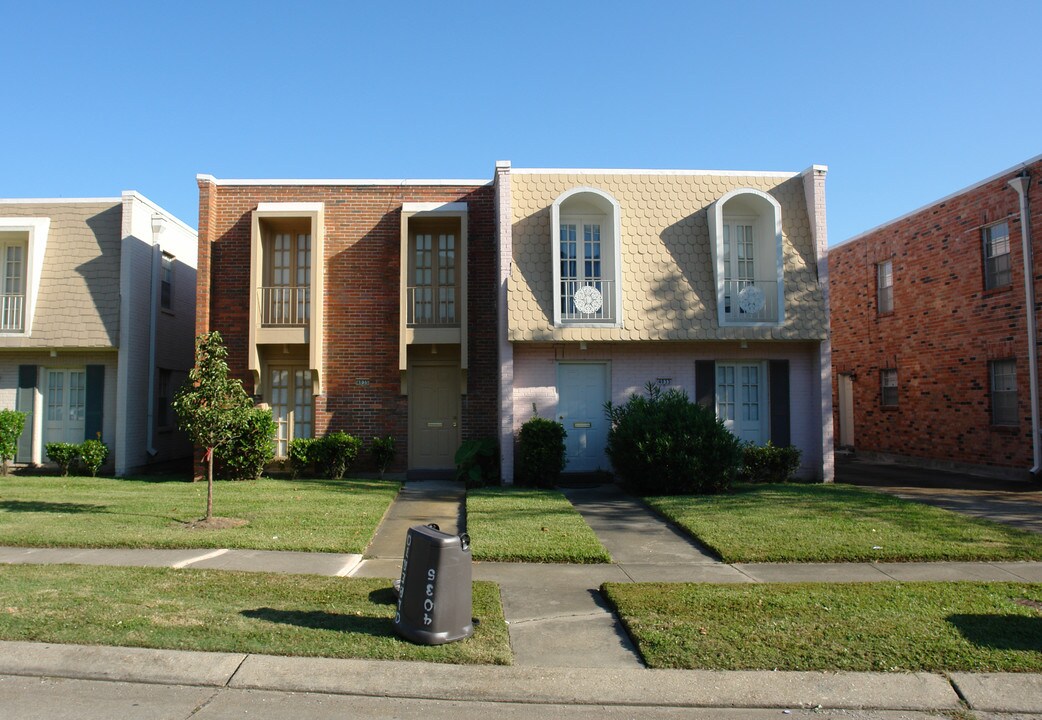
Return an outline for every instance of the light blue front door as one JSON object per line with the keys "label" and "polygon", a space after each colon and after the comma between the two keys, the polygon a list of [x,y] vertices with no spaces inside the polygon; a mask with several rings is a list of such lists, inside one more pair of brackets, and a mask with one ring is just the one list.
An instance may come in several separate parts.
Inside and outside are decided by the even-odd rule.
{"label": "light blue front door", "polygon": [[608,426],[603,406],[607,399],[609,371],[608,363],[560,363],[558,367],[559,419],[566,429],[566,461],[565,472],[587,472],[609,469],[609,463],[605,454]]}

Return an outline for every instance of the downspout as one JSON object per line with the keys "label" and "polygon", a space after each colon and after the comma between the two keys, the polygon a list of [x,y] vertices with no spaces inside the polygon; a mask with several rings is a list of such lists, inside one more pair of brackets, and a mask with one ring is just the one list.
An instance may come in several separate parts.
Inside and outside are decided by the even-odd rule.
{"label": "downspout", "polygon": [[154,445],[156,370],[156,346],[159,280],[158,275],[161,264],[161,247],[158,242],[158,237],[164,227],[164,219],[162,215],[156,214],[152,219],[153,242],[151,256],[149,330],[147,410],[146,429],[146,450],[149,457],[154,458],[158,453]]}
{"label": "downspout", "polygon": [[1009,181],[1009,185],[1018,193],[1020,205],[1020,215],[1023,252],[1026,314],[1027,318],[1027,330],[1032,429],[1033,463],[1030,473],[1033,478],[1038,478],[1042,459],[1042,447],[1040,447],[1040,434],[1037,341],[1033,263],[1030,233],[1030,217],[1028,209],[1028,194],[1031,178],[1026,169],[1021,175]]}

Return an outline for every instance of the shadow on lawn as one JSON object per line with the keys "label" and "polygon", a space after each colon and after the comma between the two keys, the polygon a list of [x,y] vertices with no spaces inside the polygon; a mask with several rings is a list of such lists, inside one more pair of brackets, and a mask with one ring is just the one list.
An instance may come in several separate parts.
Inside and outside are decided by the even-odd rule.
{"label": "shadow on lawn", "polygon": [[977,614],[955,614],[946,618],[967,640],[981,647],[1005,650],[1039,652],[1042,647],[1042,616],[1034,617],[1017,615]]}
{"label": "shadow on lawn", "polygon": [[387,617],[360,616],[320,611],[306,611],[282,610],[264,607],[251,610],[244,610],[239,613],[245,617],[279,624],[292,625],[306,628],[383,637],[395,637],[391,619]]}
{"label": "shadow on lawn", "polygon": [[63,514],[98,513],[108,512],[107,506],[89,504],[36,501],[9,500],[0,502],[0,510],[12,512],[45,512]]}

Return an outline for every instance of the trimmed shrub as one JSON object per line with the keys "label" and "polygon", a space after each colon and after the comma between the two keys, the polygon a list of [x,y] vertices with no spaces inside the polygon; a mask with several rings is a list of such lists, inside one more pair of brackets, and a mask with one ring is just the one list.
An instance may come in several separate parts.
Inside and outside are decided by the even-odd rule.
{"label": "trimmed shrub", "polygon": [[18,440],[24,429],[26,414],[15,410],[4,409],[0,411],[0,467],[0,471],[4,475],[8,474],[10,462],[14,459],[17,453],[17,446]]}
{"label": "trimmed shrub", "polygon": [[606,414],[611,426],[608,436],[607,453],[616,471],[631,491],[644,495],[663,494],[710,494],[725,491],[730,488],[741,465],[742,446],[739,440],[728,431],[712,409],[690,401],[683,391],[673,388],[664,392],[655,382],[648,382],[645,396],[634,395],[622,406],[605,403]]}
{"label": "trimmed shrub", "polygon": [[215,473],[218,478],[230,480],[255,480],[260,478],[266,466],[274,459],[275,451],[274,441],[277,427],[269,408],[253,407],[244,412],[239,434],[228,443],[218,446],[214,451]]}
{"label": "trimmed shrub", "polygon": [[296,438],[290,441],[288,448],[288,458],[291,475],[294,479],[308,474],[316,464],[317,447],[320,440],[316,438]]}
{"label": "trimmed shrub", "polygon": [[98,471],[107,458],[110,449],[99,439],[93,439],[87,440],[77,446],[77,455],[81,463],[87,471],[92,477],[96,477]]}
{"label": "trimmed shrub", "polygon": [[45,444],[45,451],[49,460],[57,464],[62,476],[68,476],[71,467],[78,457],[79,446],[75,444],[62,442],[55,442]]}
{"label": "trimmed shrub", "polygon": [[315,456],[316,465],[327,478],[337,480],[342,479],[347,470],[353,463],[357,457],[363,444],[361,440],[342,431],[337,431],[327,435],[320,440],[315,447]]}
{"label": "trimmed shrub", "polygon": [[395,439],[391,435],[383,438],[377,437],[372,438],[370,453],[382,479],[387,468],[393,461],[396,454]]}
{"label": "trimmed shrub", "polygon": [[800,463],[801,451],[793,446],[776,446],[769,441],[763,447],[750,443],[743,446],[743,465],[741,475],[742,479],[754,483],[781,483],[789,481],[798,468]]}
{"label": "trimmed shrub", "polygon": [[519,433],[516,466],[517,480],[521,484],[547,488],[555,486],[565,466],[565,439],[567,434],[563,425],[552,420],[536,417],[523,424]]}
{"label": "trimmed shrub", "polygon": [[488,438],[473,439],[464,441],[454,455],[454,461],[457,467],[455,479],[464,481],[467,488],[474,488],[498,484],[499,480],[498,444],[495,438]]}

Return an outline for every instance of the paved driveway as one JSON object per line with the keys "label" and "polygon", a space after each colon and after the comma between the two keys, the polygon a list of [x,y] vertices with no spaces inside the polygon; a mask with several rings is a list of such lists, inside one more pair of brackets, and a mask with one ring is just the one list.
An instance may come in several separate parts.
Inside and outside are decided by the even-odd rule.
{"label": "paved driveway", "polygon": [[1042,533],[1042,485],[1028,481],[1004,480],[891,463],[874,463],[854,458],[838,458],[836,466],[836,482],[869,487],[907,499],[926,503],[965,514],[1005,523],[1030,531]]}

